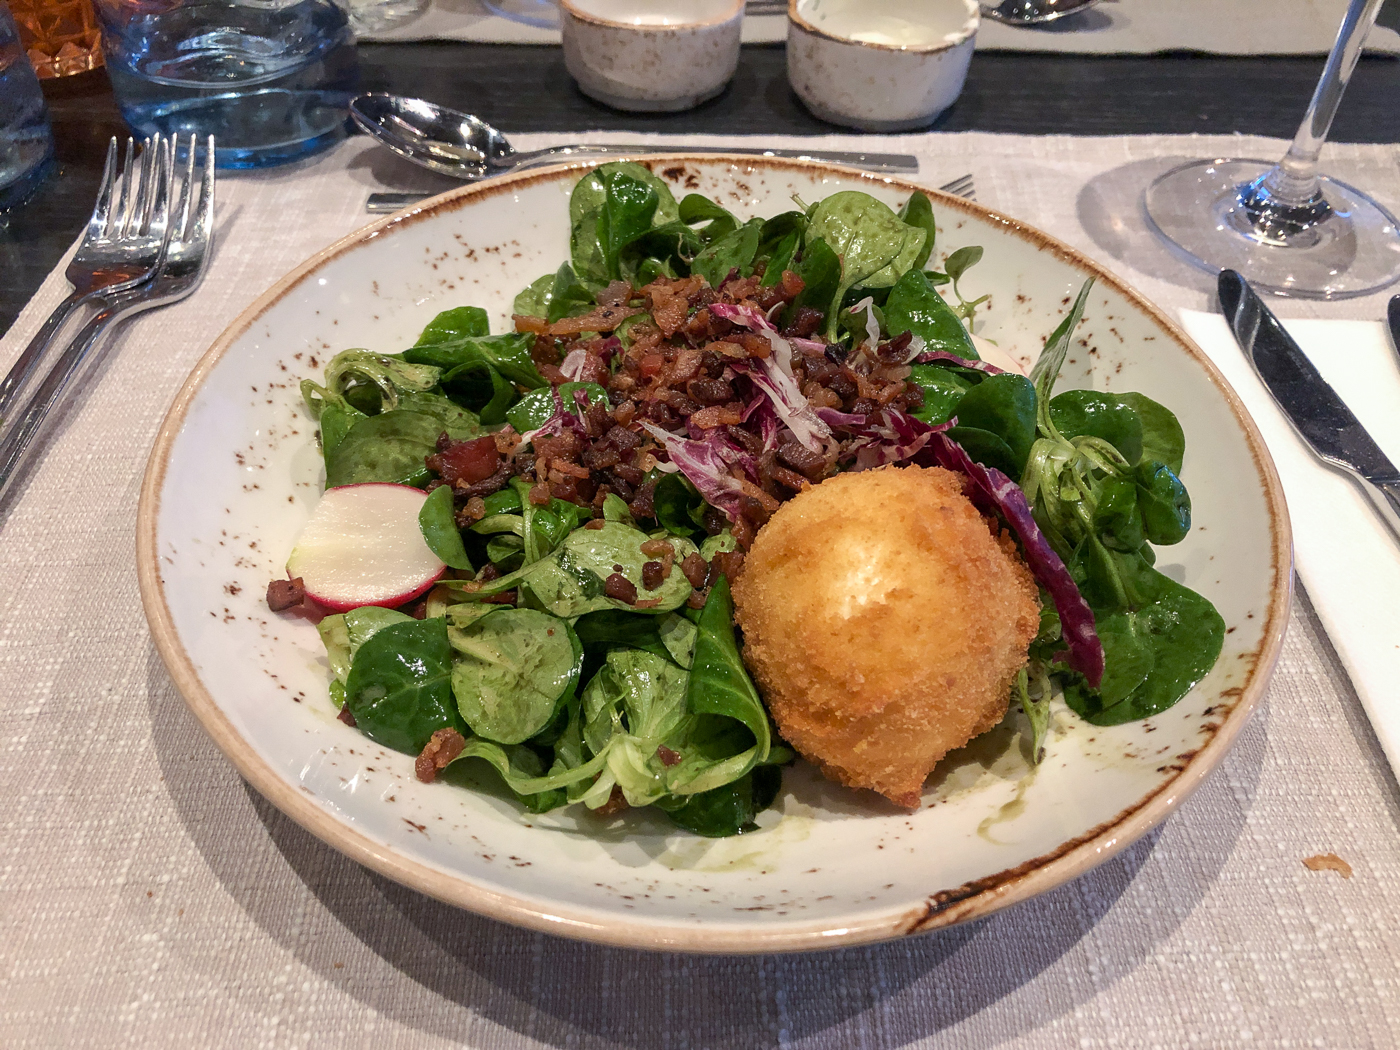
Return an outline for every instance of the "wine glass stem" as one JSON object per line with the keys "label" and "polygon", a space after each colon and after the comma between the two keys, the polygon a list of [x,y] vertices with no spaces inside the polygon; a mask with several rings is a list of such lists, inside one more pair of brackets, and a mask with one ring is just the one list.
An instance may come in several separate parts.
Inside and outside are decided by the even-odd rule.
{"label": "wine glass stem", "polygon": [[1264,178],[1262,187],[1274,201],[1285,206],[1304,206],[1321,199],[1318,178],[1318,159],[1343,94],[1357,62],[1365,39],[1374,23],[1384,0],[1352,0],[1349,6],[1306,114],[1285,157]]}

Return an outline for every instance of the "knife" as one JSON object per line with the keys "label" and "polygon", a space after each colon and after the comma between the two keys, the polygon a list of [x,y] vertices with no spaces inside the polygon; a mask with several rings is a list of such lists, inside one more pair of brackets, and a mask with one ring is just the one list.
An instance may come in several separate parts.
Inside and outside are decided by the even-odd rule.
{"label": "knife", "polygon": [[[1394,466],[1242,276],[1228,268],[1219,274],[1218,293],[1223,312],[1242,350],[1297,433],[1320,459],[1347,472],[1359,483],[1399,541],[1400,537],[1400,471]],[[1393,325],[1398,308],[1392,302],[1391,315]]]}
{"label": "knife", "polygon": [[1392,340],[1392,345],[1400,355],[1400,295],[1395,295],[1388,303],[1388,322]]}

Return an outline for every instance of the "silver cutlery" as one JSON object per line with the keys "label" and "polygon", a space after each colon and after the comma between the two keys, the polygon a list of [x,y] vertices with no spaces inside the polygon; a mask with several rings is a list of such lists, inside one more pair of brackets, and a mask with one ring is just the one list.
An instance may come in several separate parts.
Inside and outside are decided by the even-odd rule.
{"label": "silver cutlery", "polygon": [[[213,237],[214,177],[214,137],[208,137],[202,176],[197,175],[197,141],[191,134],[188,155],[176,203],[172,210],[169,203],[174,192],[173,173],[154,208],[168,216],[168,234],[154,274],[144,283],[104,296],[102,309],[89,319],[37,386],[34,395],[0,435],[0,503],[4,502],[13,482],[22,475],[35,442],[51,410],[60,403],[85,365],[95,358],[103,336],[114,325],[135,313],[169,304],[184,298],[197,286],[208,264]],[[172,142],[160,145],[168,157],[173,156]]]}
{"label": "silver cutlery", "polygon": [[160,207],[170,174],[161,138],[145,139],[138,164],[134,139],[128,138],[124,159],[118,166],[118,138],[111,138],[97,200],[77,251],[67,266],[65,275],[74,290],[49,316],[0,383],[0,420],[8,419],[14,403],[69,317],[79,308],[140,284],[151,276],[159,260],[166,233],[164,210]]}
{"label": "silver cutlery", "polygon": [[[426,193],[394,192],[377,192],[369,195],[366,202],[366,211],[372,213],[391,213],[435,195]],[[973,176],[969,173],[939,187],[941,191],[971,200],[976,200]],[[672,147],[672,152],[688,150],[689,147]]]}
{"label": "silver cutlery", "polygon": [[[1388,459],[1334,390],[1330,387],[1273,314],[1240,274],[1227,268],[1218,277],[1218,295],[1225,316],[1240,347],[1296,432],[1319,458],[1351,475],[1360,485],[1394,534],[1400,541],[1400,472]],[[1392,302],[1392,319],[1396,311]]]}
{"label": "silver cutlery", "polygon": [[911,155],[774,149],[756,150],[728,147],[705,147],[646,144],[572,144],[525,152],[516,151],[502,133],[477,117],[421,100],[376,93],[361,95],[350,102],[350,116],[359,127],[397,154],[421,166],[464,181],[473,182],[520,169],[582,157],[617,157],[665,154],[680,151],[702,154],[754,154],[775,157],[827,161],[885,173],[917,173],[919,160]]}
{"label": "silver cutlery", "polygon": [[1400,294],[1391,298],[1388,304],[1387,317],[1393,348],[1400,354]]}
{"label": "silver cutlery", "polygon": [[1003,0],[999,3],[980,3],[980,9],[983,16],[1002,23],[1017,26],[1028,26],[1048,23],[1083,11],[1097,4],[1102,0]]}

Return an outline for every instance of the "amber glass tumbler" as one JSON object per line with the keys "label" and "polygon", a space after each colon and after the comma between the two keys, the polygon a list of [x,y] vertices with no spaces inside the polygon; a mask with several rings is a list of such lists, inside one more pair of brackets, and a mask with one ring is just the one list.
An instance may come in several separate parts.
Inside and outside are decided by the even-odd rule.
{"label": "amber glass tumbler", "polygon": [[103,62],[97,18],[91,0],[6,0],[18,26],[21,41],[39,78],[53,78],[84,72],[100,66]]}

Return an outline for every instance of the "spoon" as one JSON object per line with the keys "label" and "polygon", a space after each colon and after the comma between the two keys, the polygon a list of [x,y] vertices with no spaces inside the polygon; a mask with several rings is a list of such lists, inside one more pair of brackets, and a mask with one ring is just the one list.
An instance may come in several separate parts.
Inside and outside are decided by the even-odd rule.
{"label": "spoon", "polygon": [[873,171],[917,173],[919,161],[913,156],[892,154],[643,144],[569,145],[518,153],[501,132],[477,117],[421,100],[376,93],[360,95],[349,104],[354,123],[398,155],[427,168],[470,183],[523,168],[581,157],[614,157],[681,153],[702,154],[756,154],[773,157],[830,161]]}
{"label": "spoon", "polygon": [[1097,4],[1101,0],[1003,0],[998,4],[981,3],[982,16],[1010,25],[1023,26],[1047,23],[1085,10]]}

